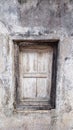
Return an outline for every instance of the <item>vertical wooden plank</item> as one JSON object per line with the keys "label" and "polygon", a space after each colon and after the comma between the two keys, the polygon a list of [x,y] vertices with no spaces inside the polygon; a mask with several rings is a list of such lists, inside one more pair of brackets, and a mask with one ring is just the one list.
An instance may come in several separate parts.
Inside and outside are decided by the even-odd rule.
{"label": "vertical wooden plank", "polygon": [[32,53],[34,52],[27,52],[25,53],[24,51],[23,56],[23,69],[24,71],[22,72],[27,73],[33,73],[37,72],[37,53],[36,52]]}
{"label": "vertical wooden plank", "polygon": [[46,70],[45,65],[46,55],[41,51],[39,52],[38,53],[38,72],[45,72]]}
{"label": "vertical wooden plank", "polygon": [[23,51],[22,59],[23,69],[23,73],[29,72],[30,68],[29,63],[29,54],[24,52]]}

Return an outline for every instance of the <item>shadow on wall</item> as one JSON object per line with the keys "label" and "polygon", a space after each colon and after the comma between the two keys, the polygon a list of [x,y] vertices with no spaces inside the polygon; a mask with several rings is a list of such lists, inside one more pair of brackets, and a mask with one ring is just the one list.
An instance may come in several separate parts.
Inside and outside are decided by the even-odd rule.
{"label": "shadow on wall", "polygon": [[22,4],[26,3],[28,1],[26,0],[18,0],[19,3]]}

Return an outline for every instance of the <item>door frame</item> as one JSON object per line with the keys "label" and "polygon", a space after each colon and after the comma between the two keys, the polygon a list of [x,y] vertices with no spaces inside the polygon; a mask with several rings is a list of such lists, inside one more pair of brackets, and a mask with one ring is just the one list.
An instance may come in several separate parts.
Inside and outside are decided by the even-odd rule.
{"label": "door frame", "polygon": [[[54,39],[50,40],[41,40],[43,39],[39,40],[33,40],[27,39],[29,40],[25,40],[15,39],[17,40],[13,40],[14,46],[14,70],[15,74],[14,72],[15,82],[15,90],[14,94],[15,100],[14,108],[17,110],[23,110],[23,111],[27,109],[38,110],[46,110],[55,109],[56,107],[56,85],[57,71],[57,67],[58,51],[58,46],[59,40],[52,40]],[[32,45],[32,46],[36,45],[40,45],[38,44],[42,45],[46,46],[44,45],[52,46],[53,48],[53,58],[52,67],[52,71],[51,86],[50,101],[50,102],[47,107],[43,106],[44,107],[36,106],[38,107],[32,106],[26,107],[22,104],[21,103],[19,99],[18,91],[19,83],[19,61],[18,63],[19,59],[19,46],[28,46]]]}

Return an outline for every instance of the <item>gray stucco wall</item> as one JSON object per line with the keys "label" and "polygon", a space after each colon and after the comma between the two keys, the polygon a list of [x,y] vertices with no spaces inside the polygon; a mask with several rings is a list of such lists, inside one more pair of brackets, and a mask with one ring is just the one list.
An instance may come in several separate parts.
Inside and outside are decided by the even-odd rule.
{"label": "gray stucco wall", "polygon": [[[0,0],[0,130],[73,130],[73,1],[71,0],[34,0],[30,0],[24,1],[20,4],[17,0]],[[14,56],[13,39],[59,39],[58,56],[58,62],[57,79],[57,83],[56,104],[56,109],[47,111],[41,111],[33,112],[29,111],[21,112],[14,112],[14,81]]]}

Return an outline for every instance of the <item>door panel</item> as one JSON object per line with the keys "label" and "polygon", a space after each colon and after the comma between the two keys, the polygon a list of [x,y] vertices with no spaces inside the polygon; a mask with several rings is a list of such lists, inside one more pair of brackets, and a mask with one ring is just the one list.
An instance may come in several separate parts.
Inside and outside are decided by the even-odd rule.
{"label": "door panel", "polygon": [[24,78],[23,80],[22,93],[23,94],[21,94],[23,99],[28,98],[35,98],[36,96],[36,78]]}
{"label": "door panel", "polygon": [[47,83],[47,79],[45,78],[38,78],[37,81],[37,97],[42,98],[48,98],[48,94],[47,89],[48,88]]}

